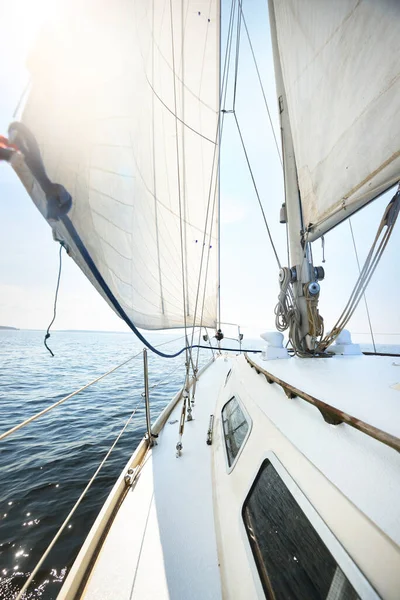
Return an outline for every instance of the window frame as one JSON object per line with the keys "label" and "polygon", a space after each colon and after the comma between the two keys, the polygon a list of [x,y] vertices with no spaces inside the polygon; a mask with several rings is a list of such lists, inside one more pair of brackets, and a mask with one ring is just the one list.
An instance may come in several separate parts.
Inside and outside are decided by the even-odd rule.
{"label": "window frame", "polygon": [[[229,398],[223,405],[221,409],[221,424],[222,438],[224,450],[226,469],[227,474],[231,473],[236,465],[241,454],[246,444],[251,432],[252,428],[252,421],[249,415],[242,402],[237,394],[232,394]],[[234,398],[236,400],[243,414],[248,425],[248,430],[245,436],[237,454],[234,460],[229,467],[229,459],[226,444],[226,439],[224,427],[224,423],[223,412],[225,408]]]}
{"label": "window frame", "polygon": [[380,597],[359,568],[333,533],[287,470],[280,461],[274,452],[268,451],[262,457],[246,491],[240,512],[241,525],[248,554],[253,563],[257,575],[260,588],[267,599],[260,574],[260,570],[255,558],[244,519],[245,505],[253,490],[266,463],[271,463],[273,467],[307,519],[330,553],[338,566],[351,584],[360,598],[368,598],[368,600],[380,600]]}

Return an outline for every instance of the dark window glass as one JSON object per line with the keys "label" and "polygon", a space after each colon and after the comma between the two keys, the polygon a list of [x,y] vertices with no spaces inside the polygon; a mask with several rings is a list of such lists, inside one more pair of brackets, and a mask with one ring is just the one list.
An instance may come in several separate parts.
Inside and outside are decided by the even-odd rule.
{"label": "dark window glass", "polygon": [[237,455],[249,429],[249,425],[242,411],[238,402],[235,397],[232,397],[222,409],[222,418],[225,442],[229,466],[232,465]]}
{"label": "dark window glass", "polygon": [[358,596],[323,542],[270,462],[265,460],[244,504],[242,515],[259,573],[267,598],[272,599],[296,600],[301,599],[314,600],[356,600]]}

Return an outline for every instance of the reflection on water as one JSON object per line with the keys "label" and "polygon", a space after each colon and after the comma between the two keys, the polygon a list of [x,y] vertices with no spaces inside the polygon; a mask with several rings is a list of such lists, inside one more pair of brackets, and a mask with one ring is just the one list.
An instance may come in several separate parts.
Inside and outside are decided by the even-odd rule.
{"label": "reflection on water", "polygon": [[[143,389],[143,365],[140,357],[0,443],[0,599],[12,600],[47,547],[139,400]],[[142,349],[133,335],[87,332],[56,332],[51,336],[55,358],[51,358],[43,348],[43,332],[29,331],[0,331],[0,433],[88,382]],[[26,598],[55,598],[66,574],[113,484],[143,435],[145,428],[144,410],[141,406],[70,523],[40,570]],[[166,404],[181,386],[184,378],[184,355],[167,361],[149,353],[150,385],[167,381],[151,391],[152,421],[156,418]],[[178,335],[151,334],[150,338],[154,344],[162,343]],[[178,350],[183,342],[177,341],[163,348],[169,351]],[[209,351],[200,356],[201,365],[209,358]]]}

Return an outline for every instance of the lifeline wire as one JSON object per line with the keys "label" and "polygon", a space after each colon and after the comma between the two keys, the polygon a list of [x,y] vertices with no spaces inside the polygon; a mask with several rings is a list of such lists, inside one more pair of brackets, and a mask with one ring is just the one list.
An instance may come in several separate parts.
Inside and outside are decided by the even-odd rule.
{"label": "lifeline wire", "polygon": [[54,302],[53,311],[53,317],[47,329],[46,334],[44,340],[44,344],[47,350],[48,350],[52,357],[54,357],[54,354],[50,347],[48,346],[47,341],[50,337],[50,330],[56,318],[57,302],[61,275],[62,265],[62,252],[63,246],[60,242],[59,259],[59,268],[56,287]]}
{"label": "lifeline wire", "polygon": [[128,426],[138,409],[142,399],[140,399],[133,411],[100,464],[91,478],[80,496],[64,521],[39,561],[34,568],[16,598],[16,600],[21,600],[31,582],[57,541],[63,531],[67,525],[89,489],[107,460],[120,438]]}

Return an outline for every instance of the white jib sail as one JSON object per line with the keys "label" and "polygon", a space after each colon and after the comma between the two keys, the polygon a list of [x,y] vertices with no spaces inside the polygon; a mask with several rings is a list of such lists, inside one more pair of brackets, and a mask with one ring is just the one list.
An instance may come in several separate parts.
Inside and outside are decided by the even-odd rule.
{"label": "white jib sail", "polygon": [[310,239],[318,237],[395,183],[400,177],[400,2],[396,0],[339,0],[334,2],[327,0],[274,0],[278,43],[292,132],[305,227],[312,225]]}
{"label": "white jib sail", "polygon": [[[149,329],[181,327],[193,324],[199,277],[201,281],[196,321],[199,325],[204,294],[204,325],[213,327],[216,321],[218,277],[218,187],[217,183],[219,88],[219,0],[87,0],[63,2],[63,8],[41,34],[29,60],[32,84],[21,120],[34,134],[39,144],[47,174],[52,181],[63,185],[72,196],[73,205],[68,215],[90,255],[116,300],[135,325]],[[98,290],[105,296],[60,222],[55,230],[69,245],[73,257]],[[35,201],[35,184],[31,191]],[[200,275],[202,253],[204,261]]]}

